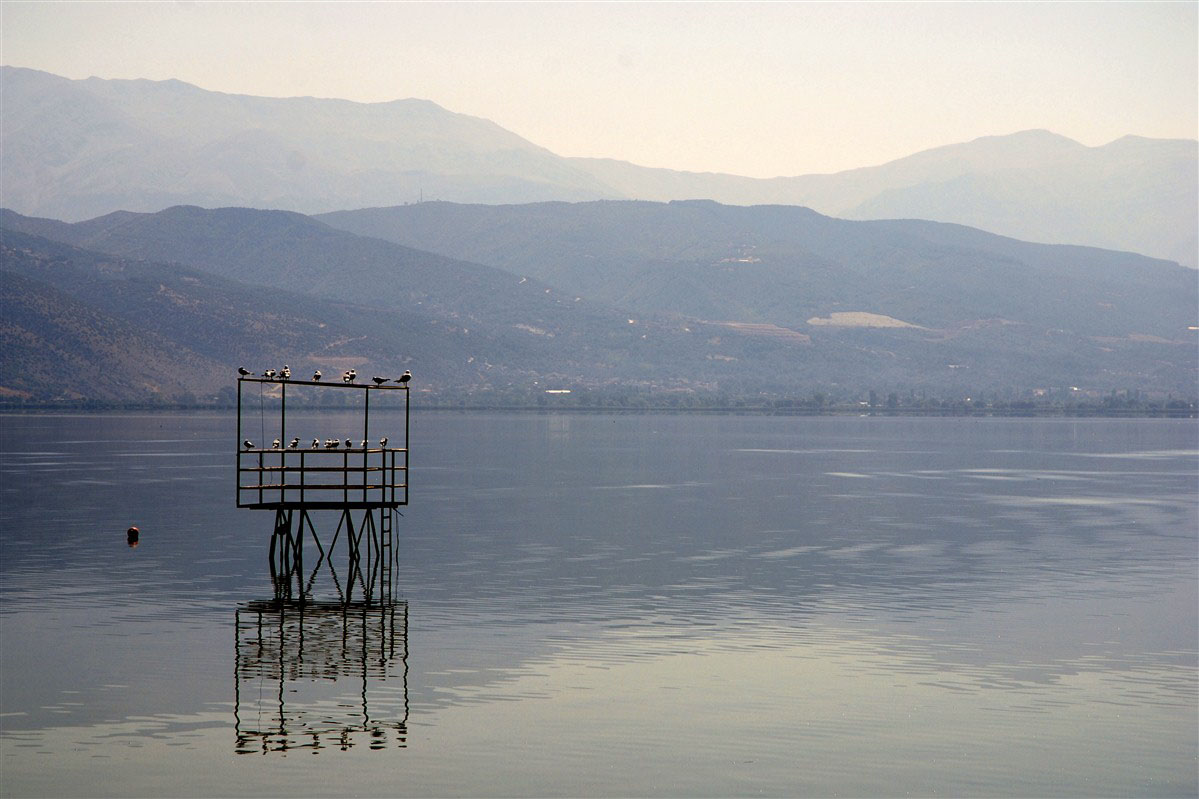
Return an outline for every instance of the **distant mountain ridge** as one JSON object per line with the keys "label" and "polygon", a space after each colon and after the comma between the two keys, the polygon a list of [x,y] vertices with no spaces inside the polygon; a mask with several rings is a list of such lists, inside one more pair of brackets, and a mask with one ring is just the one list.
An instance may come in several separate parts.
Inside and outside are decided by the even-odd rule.
{"label": "distant mountain ridge", "polygon": [[1193,325],[1199,294],[1194,272],[1172,263],[1114,251],[1024,243],[956,225],[916,221],[863,222],[830,218],[795,206],[726,207],[709,201],[663,203],[606,201],[502,206],[430,203],[312,218],[291,212],[181,206],[150,214],[120,212],[74,224],[0,211],[0,394],[38,401],[75,398],[211,397],[230,388],[235,366],[338,370],[353,366],[363,375],[409,367],[437,397],[460,398],[476,392],[530,403],[550,387],[589,392],[797,396],[833,388],[845,391],[1021,392],[1062,386],[1192,393],[1197,382]]}
{"label": "distant mountain ridge", "polygon": [[1088,147],[1047,131],[1029,131],[936,148],[885,164],[832,174],[763,179],[647,168],[614,160],[560,157],[486,120],[447,111],[424,99],[368,104],[317,98],[263,98],[209,92],[179,81],[70,80],[34,70],[0,67],[3,204],[21,213],[77,221],[119,210],[153,212],[172,205],[241,206],[314,213],[416,202],[425,199],[494,204],[609,199],[675,200],[708,198],[723,204],[801,204],[828,215],[857,219],[920,218],[964,224],[1031,241],[1102,246],[1198,265],[1199,142],[1124,137],[1101,147]]}

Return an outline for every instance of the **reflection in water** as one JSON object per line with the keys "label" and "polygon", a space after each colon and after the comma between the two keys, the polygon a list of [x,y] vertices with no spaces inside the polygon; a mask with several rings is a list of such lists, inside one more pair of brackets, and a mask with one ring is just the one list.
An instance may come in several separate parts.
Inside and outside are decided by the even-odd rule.
{"label": "reflection in water", "polygon": [[343,750],[364,742],[372,749],[406,746],[408,713],[407,660],[408,611],[406,602],[318,602],[277,599],[246,603],[235,610],[235,715],[236,753],[281,752],[302,748],[317,751],[333,745]]}

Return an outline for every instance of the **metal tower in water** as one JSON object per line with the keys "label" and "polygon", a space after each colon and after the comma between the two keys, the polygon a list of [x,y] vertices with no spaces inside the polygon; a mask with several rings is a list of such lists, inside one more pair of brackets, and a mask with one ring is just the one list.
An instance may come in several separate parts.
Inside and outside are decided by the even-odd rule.
{"label": "metal tower in water", "polygon": [[[396,556],[393,545],[393,523],[400,507],[408,504],[410,404],[408,382],[359,383],[346,379],[330,382],[293,380],[277,376],[244,376],[238,378],[237,449],[237,508],[274,510],[275,518],[270,545],[270,564],[278,598],[304,601],[322,564],[327,563],[342,602],[349,602],[359,587],[364,601],[389,600]],[[288,426],[288,392],[331,391],[351,391],[349,407],[357,416],[351,430],[339,430],[336,439],[316,434]],[[403,401],[403,428],[391,430],[371,425],[371,402],[399,398]],[[345,535],[349,572],[344,590],[331,561],[335,545]],[[320,512],[332,512],[338,520],[328,547],[322,544],[316,521]],[[320,553],[309,577],[305,577],[303,544],[307,533]],[[258,419],[245,415],[247,387],[257,386]],[[270,425],[266,420],[265,403],[268,396],[272,405]],[[393,414],[387,415],[392,425],[399,428]]]}

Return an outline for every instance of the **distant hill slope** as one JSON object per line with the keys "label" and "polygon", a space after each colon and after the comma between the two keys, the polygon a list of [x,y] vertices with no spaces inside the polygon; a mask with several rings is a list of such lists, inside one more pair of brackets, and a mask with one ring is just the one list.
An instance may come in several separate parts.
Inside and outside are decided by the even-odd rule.
{"label": "distant hill slope", "polygon": [[298,375],[308,376],[318,367],[333,377],[349,366],[398,372],[415,361],[404,349],[409,342],[439,337],[438,353],[424,351],[419,361],[425,383],[460,379],[461,364],[449,363],[454,337],[444,335],[442,322],[417,312],[398,317],[385,311],[232,281],[193,268],[97,253],[0,226],[0,266],[3,270],[3,311],[0,315],[0,393],[33,399],[82,398],[121,402],[211,397],[232,387],[239,364],[257,371],[289,363]]}
{"label": "distant hill slope", "polygon": [[828,215],[856,219],[915,218],[963,224],[1028,241],[1077,244],[1125,250],[1176,261],[1190,267],[1199,266],[1199,142],[1192,140],[1158,140],[1129,136],[1099,147],[1088,147],[1048,131],[1032,130],[935,148],[882,165],[829,174],[757,180],[726,175],[675,172],[601,159],[570,159],[624,196],[648,200],[704,198],[732,204],[783,204],[807,206]]}
{"label": "distant hill slope", "polygon": [[1185,340],[1199,305],[1196,273],[1172,263],[1109,250],[1023,242],[956,225],[916,221],[853,221],[829,218],[803,208],[787,206],[725,206],[706,201],[662,203],[639,202],[553,203],[512,206],[460,205],[437,203],[333,213],[318,218],[344,229],[495,266],[542,280],[561,290],[644,313],[676,313],[699,318],[771,323],[807,332],[807,320],[840,311],[862,311],[886,315],[928,328],[957,328],[984,319],[997,319],[1091,336],[1151,335],[1170,340]]}
{"label": "distant hill slope", "polygon": [[6,206],[25,213],[78,221],[116,210],[155,211],[176,204],[281,208],[305,212],[418,200],[421,196],[487,202],[594,198],[615,195],[583,170],[486,120],[449,112],[430,102],[417,99],[371,104],[316,98],[262,98],[211,92],[177,81],[66,79],[40,71],[0,66],[0,85],[5,107],[0,122]]}
{"label": "distant hill slope", "polygon": [[[700,390],[744,397],[761,391],[805,394],[826,389],[925,389],[940,393],[1078,385],[1095,391],[1128,388],[1195,393],[1194,334],[1186,329],[1197,305],[1194,273],[1176,265],[1122,253],[1025,244],[957,226],[914,222],[851,222],[792,207],[736,208],[707,203],[606,203],[510,207],[427,205],[392,210],[421,215],[427,233],[506,257],[510,272],[359,236],[293,213],[232,209],[173,208],[156,214],[115,214],[71,225],[0,212],[5,269],[29,249],[42,262],[66,261],[71,268],[21,272],[97,309],[140,323],[148,330],[233,368],[242,361],[256,369],[286,361],[298,372],[317,365],[387,371],[399,362],[421,376],[421,386],[450,399],[476,391],[528,401],[550,386],[622,392]],[[575,279],[623,296],[638,309],[591,299],[572,290]],[[16,238],[52,234],[67,244]]]}
{"label": "distant hill slope", "polygon": [[[33,345],[0,349],[0,393],[43,400],[64,396],[126,401],[191,394],[206,397],[231,387],[237,364],[259,370],[288,363],[299,376],[319,367],[332,375],[352,366],[364,375],[410,367],[419,378],[418,388],[446,398],[476,391],[513,392],[525,402],[548,385],[619,386],[623,389],[718,387],[721,381],[794,386],[799,380],[814,380],[819,361],[788,370],[783,367],[808,343],[805,336],[783,331],[763,337],[736,334],[724,325],[689,324],[675,319],[629,319],[625,312],[568,296],[530,279],[349,234],[298,214],[235,209],[176,208],[151,215],[121,213],[75,225],[0,211],[0,269],[13,276],[3,314],[23,320],[0,343],[31,341]],[[112,376],[112,387],[90,386],[90,373],[55,361],[53,368],[28,368],[53,341],[69,339],[60,331],[64,317],[110,319],[58,347],[88,360],[96,371]],[[122,340],[136,332],[151,338],[168,357],[141,357],[150,346],[133,342],[96,351],[87,341]],[[155,393],[132,377],[147,369],[172,385]],[[37,298],[50,294],[70,300],[58,303]],[[82,249],[100,243],[109,250]]]}
{"label": "distant hill slope", "polygon": [[1028,131],[931,149],[887,164],[831,174],[763,179],[647,168],[613,160],[560,157],[488,121],[450,112],[422,99],[370,104],[315,98],[263,98],[209,92],[178,81],[69,80],[42,72],[1,66],[0,167],[5,177],[3,203],[21,213],[77,221],[119,210],[152,211],[179,204],[273,208],[310,213],[415,202],[422,198],[469,203],[523,203],[551,200],[637,199],[659,201],[705,198],[728,204],[801,204],[826,214],[854,218],[922,218],[966,224],[1027,240],[1110,247],[1199,265],[1196,249],[1199,143],[1127,137],[1094,149],[1046,131]]}

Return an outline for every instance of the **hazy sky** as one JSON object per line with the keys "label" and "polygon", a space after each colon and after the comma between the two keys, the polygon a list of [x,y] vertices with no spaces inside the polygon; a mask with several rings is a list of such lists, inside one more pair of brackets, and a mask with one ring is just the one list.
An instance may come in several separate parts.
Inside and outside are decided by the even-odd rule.
{"label": "hazy sky", "polygon": [[454,111],[484,117],[558,154],[612,157],[645,165],[766,177],[832,171],[880,163],[929,147],[1030,128],[1046,128],[1094,146],[1130,133],[1154,137],[1199,138],[1199,26],[1197,2],[948,3],[622,2],[591,3],[355,2],[2,2],[0,6],[0,62],[72,77],[179,79],[210,90],[270,96],[314,95],[370,102],[410,97],[426,98]]}

